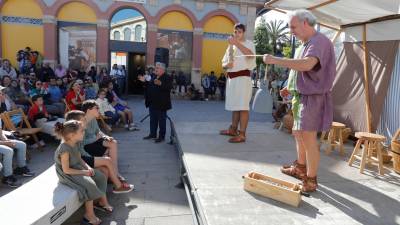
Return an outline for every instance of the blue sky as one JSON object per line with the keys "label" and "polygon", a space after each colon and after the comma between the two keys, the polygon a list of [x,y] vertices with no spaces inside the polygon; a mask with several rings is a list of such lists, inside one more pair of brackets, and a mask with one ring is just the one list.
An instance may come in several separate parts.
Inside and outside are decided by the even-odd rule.
{"label": "blue sky", "polygon": [[134,17],[141,16],[141,12],[140,14],[137,10],[131,9],[123,9],[114,14],[114,15],[111,21],[111,23],[115,23],[121,20],[123,20]]}

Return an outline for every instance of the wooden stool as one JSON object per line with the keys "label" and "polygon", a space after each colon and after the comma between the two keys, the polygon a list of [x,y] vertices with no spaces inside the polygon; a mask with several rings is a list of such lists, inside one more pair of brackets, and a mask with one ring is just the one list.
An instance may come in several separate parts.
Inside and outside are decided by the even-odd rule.
{"label": "wooden stool", "polygon": [[[358,139],[358,140],[351,156],[348,163],[350,167],[356,158],[360,160],[360,173],[363,173],[364,168],[366,163],[374,162],[378,163],[379,174],[382,175],[384,174],[383,166],[382,151],[382,144],[386,139],[384,136],[376,134],[365,132],[356,132],[355,135]],[[377,158],[372,156],[374,150],[376,150]],[[360,148],[362,152],[361,155],[362,156],[358,155]],[[363,144],[362,149],[361,146]]]}
{"label": "wooden stool", "polygon": [[328,156],[336,146],[339,148],[339,151],[341,155],[345,155],[343,143],[343,132],[346,127],[344,124],[336,122],[332,122],[331,128],[328,134],[328,139],[326,142],[324,139],[326,135],[326,132],[322,132],[321,137],[321,142],[325,142],[327,145],[325,152]]}

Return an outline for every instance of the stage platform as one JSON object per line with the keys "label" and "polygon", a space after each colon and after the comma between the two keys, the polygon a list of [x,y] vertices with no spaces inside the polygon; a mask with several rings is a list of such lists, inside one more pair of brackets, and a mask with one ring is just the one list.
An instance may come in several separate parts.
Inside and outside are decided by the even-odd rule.
{"label": "stage platform", "polygon": [[319,174],[319,189],[309,197],[304,197],[298,208],[292,207],[279,202],[244,191],[242,176],[250,171],[255,171],[293,182],[299,181],[280,173],[279,169],[282,164],[292,162],[296,157],[294,138],[287,133],[273,129],[273,124],[266,122],[254,122],[249,124],[247,142],[240,144],[231,144],[227,142],[228,138],[217,134],[219,130],[228,127],[229,122],[197,122],[179,121],[174,124],[177,137],[177,147],[180,152],[187,187],[191,197],[189,201],[193,207],[198,224],[207,225],[231,225],[302,224],[346,225],[353,224],[400,224],[400,176],[386,169],[385,176],[379,176],[376,166],[366,167],[366,174],[360,174],[358,167],[348,167],[347,162],[352,150],[352,145],[346,146],[346,157],[339,156],[338,152],[333,152],[329,157],[322,153]]}

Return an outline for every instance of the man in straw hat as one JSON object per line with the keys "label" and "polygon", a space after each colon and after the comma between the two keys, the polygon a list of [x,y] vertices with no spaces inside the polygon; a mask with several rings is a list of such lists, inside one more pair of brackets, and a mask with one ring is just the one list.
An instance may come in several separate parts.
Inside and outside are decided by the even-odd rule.
{"label": "man in straw hat", "polygon": [[296,50],[295,59],[286,59],[275,57],[267,54],[262,58],[266,64],[273,64],[290,68],[291,71],[289,75],[287,87],[281,91],[281,95],[286,98],[290,93],[293,97],[292,102],[292,108],[294,120],[293,132],[296,142],[297,154],[298,159],[290,165],[283,166],[281,171],[286,174],[303,180],[302,192],[311,192],[317,190],[317,172],[320,158],[319,147],[317,140],[317,131],[329,131],[333,118],[333,107],[331,91],[336,71],[334,48],[330,40],[322,34],[315,30],[316,20],[315,16],[310,12],[306,10],[297,10],[288,14],[289,16],[289,27],[291,31],[303,44]]}
{"label": "man in straw hat", "polygon": [[239,23],[234,25],[234,35],[228,39],[229,45],[222,60],[222,65],[227,71],[226,92],[225,109],[232,112],[232,122],[230,126],[227,130],[221,130],[219,134],[224,135],[233,136],[228,141],[232,143],[246,142],[246,131],[249,119],[250,102],[252,94],[252,84],[250,75],[252,70],[256,65],[254,56],[255,50],[254,42],[245,39],[245,33],[246,29],[244,25]]}

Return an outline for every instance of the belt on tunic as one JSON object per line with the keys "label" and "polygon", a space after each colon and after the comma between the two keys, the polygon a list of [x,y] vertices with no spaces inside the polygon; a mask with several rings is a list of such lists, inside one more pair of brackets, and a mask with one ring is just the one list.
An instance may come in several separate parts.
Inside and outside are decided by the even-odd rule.
{"label": "belt on tunic", "polygon": [[250,77],[250,70],[240,70],[242,71],[233,72],[229,72],[228,71],[227,76],[231,79],[242,76],[246,76]]}

